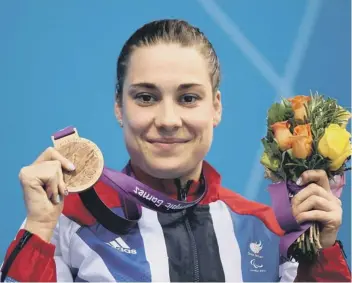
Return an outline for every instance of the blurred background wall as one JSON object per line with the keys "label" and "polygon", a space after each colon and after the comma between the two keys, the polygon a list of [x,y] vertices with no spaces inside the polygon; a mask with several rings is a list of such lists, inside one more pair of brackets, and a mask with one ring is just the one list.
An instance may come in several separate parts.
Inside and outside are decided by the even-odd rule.
{"label": "blurred background wall", "polygon": [[[119,52],[125,40],[141,25],[152,20],[171,17],[185,19],[198,26],[204,31],[216,48],[222,65],[222,87],[224,114],[221,125],[216,129],[213,147],[207,158],[223,176],[224,185],[242,194],[247,198],[270,204],[270,200],[266,188],[269,182],[263,179],[263,170],[259,162],[262,149],[260,141],[265,132],[265,121],[267,108],[281,96],[285,97],[317,91],[337,98],[340,104],[351,107],[351,5],[349,0],[283,1],[276,0],[256,1],[237,0],[119,1],[67,1],[34,1],[2,0],[0,4],[0,98],[1,152],[0,175],[2,180],[0,203],[0,253],[1,261],[11,240],[15,235],[25,216],[25,209],[21,190],[18,180],[18,173],[21,167],[30,163],[42,150],[51,145],[50,135],[55,131],[69,125],[77,126],[80,134],[96,142],[103,152],[108,166],[120,169],[128,159],[121,133],[113,114],[115,64]],[[343,224],[338,237],[343,241],[347,255],[351,255],[351,179],[348,173],[347,184],[342,196],[344,212]]]}

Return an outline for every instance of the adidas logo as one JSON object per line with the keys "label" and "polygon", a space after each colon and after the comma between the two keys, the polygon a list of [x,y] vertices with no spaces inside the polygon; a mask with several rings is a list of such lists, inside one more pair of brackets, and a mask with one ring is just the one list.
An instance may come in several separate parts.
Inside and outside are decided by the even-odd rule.
{"label": "adidas logo", "polygon": [[131,249],[123,240],[121,237],[119,237],[114,240],[106,244],[118,250],[118,251],[123,252],[129,254],[137,254],[137,251],[135,249]]}

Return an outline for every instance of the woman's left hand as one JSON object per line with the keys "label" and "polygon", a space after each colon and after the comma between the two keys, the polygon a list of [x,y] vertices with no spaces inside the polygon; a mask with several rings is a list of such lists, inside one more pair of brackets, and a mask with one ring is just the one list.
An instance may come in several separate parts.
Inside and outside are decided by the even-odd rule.
{"label": "woman's left hand", "polygon": [[329,180],[324,170],[306,170],[297,181],[297,185],[303,186],[303,185],[309,184],[292,198],[292,209],[293,215],[299,224],[309,221],[316,221],[321,223],[322,227],[320,234],[320,243],[323,248],[327,248],[333,245],[337,238],[337,234],[342,222],[342,204],[340,200],[332,194],[330,187]]}

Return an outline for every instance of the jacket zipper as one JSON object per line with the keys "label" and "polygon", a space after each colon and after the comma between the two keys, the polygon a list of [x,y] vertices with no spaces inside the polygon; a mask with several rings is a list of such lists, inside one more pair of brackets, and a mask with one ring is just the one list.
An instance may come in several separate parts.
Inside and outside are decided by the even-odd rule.
{"label": "jacket zipper", "polygon": [[198,255],[195,238],[193,233],[191,229],[191,226],[189,220],[187,216],[187,212],[185,211],[184,211],[183,212],[185,219],[185,225],[191,240],[191,244],[193,253],[194,271],[194,282],[199,282],[199,270]]}
{"label": "jacket zipper", "polygon": [[[191,228],[190,222],[187,215],[187,210],[183,210],[183,215],[185,220],[185,224],[187,232],[190,238],[193,257],[194,269],[194,282],[199,282],[200,280],[199,267],[198,255],[195,238]],[[190,180],[183,188],[180,183],[179,181],[178,184],[178,196],[179,200],[186,201],[187,199],[187,194],[190,187],[192,183]]]}

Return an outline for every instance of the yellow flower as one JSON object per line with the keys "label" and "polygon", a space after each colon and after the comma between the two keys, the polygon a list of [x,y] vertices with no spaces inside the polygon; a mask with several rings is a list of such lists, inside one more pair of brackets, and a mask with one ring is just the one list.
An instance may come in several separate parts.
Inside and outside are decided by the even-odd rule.
{"label": "yellow flower", "polygon": [[299,121],[304,121],[305,118],[307,118],[307,114],[306,111],[305,106],[311,99],[311,97],[309,96],[298,95],[296,96],[287,100],[290,102],[291,102],[292,108],[294,112],[294,117],[296,121],[301,120]]}
{"label": "yellow flower", "polygon": [[279,168],[280,162],[278,159],[275,159],[271,160],[266,152],[264,152],[260,161],[263,165],[272,170],[275,171]]}
{"label": "yellow flower", "polygon": [[287,150],[287,149],[291,148],[291,142],[290,138],[292,135],[292,134],[289,129],[290,125],[288,121],[284,121],[280,122],[277,122],[272,125],[271,124],[272,131],[273,129],[274,136],[278,144],[280,149],[283,151]]}
{"label": "yellow flower", "polygon": [[330,124],[325,130],[324,134],[320,140],[318,144],[318,150],[321,155],[327,158],[331,159],[332,162],[329,168],[334,171],[339,169],[346,160],[352,153],[350,141],[351,134],[344,128],[336,124]]}

